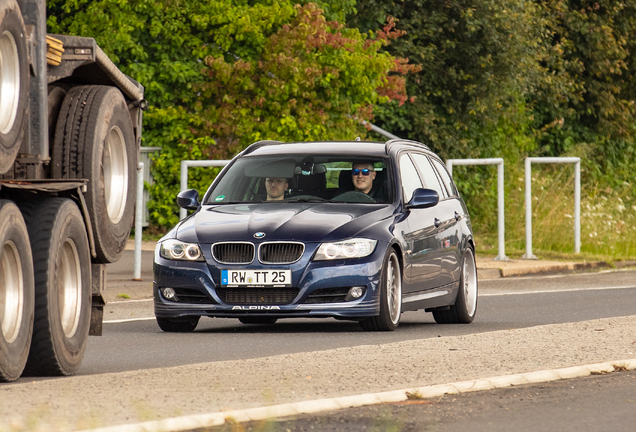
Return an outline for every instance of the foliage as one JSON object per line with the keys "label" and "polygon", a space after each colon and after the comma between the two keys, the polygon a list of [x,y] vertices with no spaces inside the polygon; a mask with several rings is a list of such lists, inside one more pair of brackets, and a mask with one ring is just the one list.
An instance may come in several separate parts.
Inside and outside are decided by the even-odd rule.
{"label": "foliage", "polygon": [[[393,99],[404,101],[406,97],[402,75],[410,70],[406,63],[380,51],[394,31],[389,27],[377,36],[347,28],[336,22],[328,22],[315,3],[295,7],[292,1],[198,0],[141,0],[130,2],[123,0],[49,0],[49,31],[92,36],[122,70],[145,85],[150,108],[144,118],[144,142],[163,147],[153,169],[155,184],[150,190],[153,201],[148,204],[153,222],[163,226],[173,225],[178,219],[174,198],[179,188],[179,162],[184,159],[229,158],[253,141],[262,138],[289,140],[332,139],[365,136],[366,131],[358,121],[371,119],[373,105]],[[215,173],[209,170],[193,170],[188,184],[203,193]],[[331,18],[353,11],[353,2],[324,1]]]}
{"label": "foliage", "polygon": [[527,120],[527,112],[519,114],[518,109],[523,106],[523,95],[537,87],[541,77],[541,66],[532,60],[539,48],[534,45],[540,27],[532,5],[520,0],[471,0],[455,1],[415,0],[395,1],[361,0],[357,3],[358,14],[350,18],[349,25],[372,29],[385,21],[387,15],[397,18],[397,29],[405,31],[405,35],[387,47],[388,51],[422,66],[421,72],[408,78],[408,94],[416,97],[415,103],[400,107],[395,104],[376,110],[379,122],[398,135],[430,143],[435,150],[445,157],[492,157],[497,155],[486,139],[476,146],[474,140],[493,134],[498,135],[511,124],[523,127]]}
{"label": "foliage", "polygon": [[[399,136],[425,141],[442,156],[455,158],[504,157],[506,166],[506,192],[507,214],[523,214],[523,199],[517,200],[516,180],[523,171],[521,160],[526,156],[578,156],[582,158],[583,191],[610,188],[617,191],[625,181],[633,182],[636,165],[634,138],[636,88],[634,84],[636,41],[636,0],[571,1],[561,0],[461,0],[457,1],[417,0],[358,0],[357,13],[348,17],[348,23],[363,30],[376,28],[394,18],[397,22],[396,29],[407,33],[384,49],[423,67],[421,73],[408,76],[407,88],[409,95],[417,97],[415,103],[400,106],[394,103],[375,108],[376,122]],[[496,204],[496,178],[493,167],[460,168],[455,178],[480,231],[487,234],[496,230],[496,219],[492,217]],[[546,172],[557,181],[566,181],[551,171]],[[560,228],[552,234],[546,232],[545,239],[554,239]],[[523,234],[523,226],[509,221],[513,225]],[[553,190],[564,190],[568,182]],[[635,196],[631,190],[624,199]]]}

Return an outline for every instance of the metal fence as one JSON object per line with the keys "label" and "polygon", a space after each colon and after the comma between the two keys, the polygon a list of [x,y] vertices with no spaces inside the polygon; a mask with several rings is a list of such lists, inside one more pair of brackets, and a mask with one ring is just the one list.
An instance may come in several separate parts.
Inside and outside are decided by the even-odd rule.
{"label": "metal fence", "polygon": [[531,167],[532,163],[554,164],[567,163],[575,163],[575,176],[574,193],[575,197],[574,210],[574,232],[575,230],[574,249],[575,253],[580,253],[581,242],[580,235],[580,157],[528,157],[525,161],[525,193],[526,215],[526,253],[521,257],[524,259],[538,259],[532,252],[532,203],[531,186],[532,182]]}
{"label": "metal fence", "polygon": [[504,261],[508,261],[509,259],[505,254],[505,229],[504,206],[504,160],[501,158],[486,158],[482,159],[451,159],[447,160],[446,164],[452,178],[453,170],[453,165],[497,165],[497,186],[498,208],[498,254],[495,260]]}

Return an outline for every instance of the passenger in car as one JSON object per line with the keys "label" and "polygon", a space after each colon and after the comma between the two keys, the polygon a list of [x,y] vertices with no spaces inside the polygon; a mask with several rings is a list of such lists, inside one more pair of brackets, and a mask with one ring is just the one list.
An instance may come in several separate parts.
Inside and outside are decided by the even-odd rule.
{"label": "passenger in car", "polygon": [[267,201],[279,201],[284,199],[285,190],[288,189],[288,181],[284,178],[278,178],[268,177],[265,181],[265,186],[267,194]]}

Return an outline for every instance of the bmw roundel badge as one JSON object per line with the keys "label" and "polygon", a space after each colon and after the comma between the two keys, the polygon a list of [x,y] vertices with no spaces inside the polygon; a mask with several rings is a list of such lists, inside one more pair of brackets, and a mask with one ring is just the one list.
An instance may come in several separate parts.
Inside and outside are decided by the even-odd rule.
{"label": "bmw roundel badge", "polygon": [[267,235],[263,232],[257,232],[253,234],[254,238],[261,239],[259,238],[263,238]]}

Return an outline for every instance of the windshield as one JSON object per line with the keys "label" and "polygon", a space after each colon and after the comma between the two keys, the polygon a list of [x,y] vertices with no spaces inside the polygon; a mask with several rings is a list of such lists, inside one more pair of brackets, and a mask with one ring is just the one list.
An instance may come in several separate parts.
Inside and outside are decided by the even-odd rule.
{"label": "windshield", "polygon": [[335,202],[358,203],[385,203],[392,202],[393,196],[389,186],[388,165],[386,159],[356,156],[328,155],[279,155],[275,156],[249,156],[238,159],[227,171],[213,189],[207,194],[208,198],[204,204],[229,204],[263,202]]}

